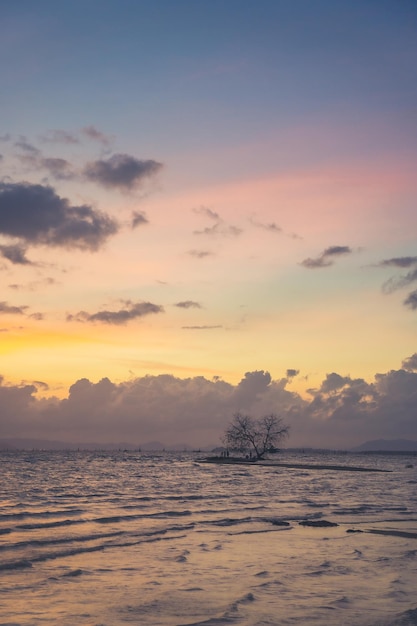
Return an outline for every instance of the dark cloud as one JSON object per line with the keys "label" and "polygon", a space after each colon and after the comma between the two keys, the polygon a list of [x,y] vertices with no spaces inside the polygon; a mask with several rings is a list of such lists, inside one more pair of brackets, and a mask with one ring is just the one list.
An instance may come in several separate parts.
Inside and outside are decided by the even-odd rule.
{"label": "dark cloud", "polygon": [[287,378],[291,378],[295,377],[299,374],[299,370],[295,369],[287,369],[286,372],[286,376]]}
{"label": "dark cloud", "polygon": [[6,302],[2,301],[4,302],[0,302],[0,314],[25,315],[27,310],[29,307],[25,305],[21,306],[16,306],[10,305]]}
{"label": "dark cloud", "polygon": [[11,140],[11,136],[8,132],[7,134],[1,135],[0,138],[0,142],[7,142]]}
{"label": "dark cloud", "polygon": [[334,259],[340,256],[350,254],[354,251],[348,246],[331,246],[324,250],[318,257],[314,258],[308,258],[302,261],[301,265],[309,269],[315,269],[319,268],[328,267],[334,264]]}
{"label": "dark cloud", "polygon": [[182,326],[181,328],[185,330],[211,330],[223,328],[223,326],[221,325],[196,325],[192,326]]}
{"label": "dark cloud", "polygon": [[60,246],[95,251],[106,242],[108,238],[116,233],[118,229],[116,222],[105,214],[95,210],[89,206],[71,206],[67,200],[58,196],[52,187],[25,183],[0,183],[0,234],[20,239],[29,244],[37,245]]}
{"label": "dark cloud", "polygon": [[402,363],[402,368],[406,370],[413,371],[417,371],[417,353],[414,353],[413,355],[405,359]]}
{"label": "dark cloud", "polygon": [[133,230],[139,226],[144,225],[149,223],[149,221],[144,213],[136,211],[132,213],[132,217],[131,226]]}
{"label": "dark cloud", "polygon": [[74,315],[71,314],[67,316],[67,321],[90,322],[98,322],[111,325],[123,325],[132,320],[143,317],[150,314],[160,313],[164,312],[164,307],[148,302],[139,302],[135,303],[127,300],[124,304],[124,308],[114,311],[102,310],[92,314],[82,311],[81,311]]}
{"label": "dark cloud", "polygon": [[179,302],[174,305],[175,306],[179,308],[185,308],[183,309],[193,308],[197,308],[201,309],[202,308],[201,305],[197,302],[189,300],[185,301],[183,301]]}
{"label": "dark cloud", "polygon": [[384,260],[379,263],[379,266],[390,266],[402,268],[406,268],[411,267],[417,265],[417,257],[413,256],[407,256],[405,257],[396,257],[389,259]]}
{"label": "dark cloud", "polygon": [[107,188],[117,188],[123,190],[132,190],[146,179],[158,173],[163,165],[153,160],[139,160],[132,156],[125,154],[115,154],[107,159],[94,161],[86,165],[84,172],[85,177],[89,180],[100,184]]}
{"label": "dark cloud", "polygon": [[404,305],[409,308],[413,310],[417,310],[417,290],[413,290],[407,297],[404,301]]}
{"label": "dark cloud", "polygon": [[32,265],[31,261],[26,257],[26,249],[24,246],[17,244],[10,245],[0,245],[0,255],[8,260],[12,263],[18,265]]}

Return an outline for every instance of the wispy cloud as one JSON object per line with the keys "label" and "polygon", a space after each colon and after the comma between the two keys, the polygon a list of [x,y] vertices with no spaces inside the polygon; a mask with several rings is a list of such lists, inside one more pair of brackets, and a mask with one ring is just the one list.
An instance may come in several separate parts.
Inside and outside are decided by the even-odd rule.
{"label": "wispy cloud", "polygon": [[253,217],[250,218],[250,223],[257,228],[259,228],[267,231],[273,233],[281,234],[283,232],[282,228],[275,223],[276,222],[264,223],[259,221]]}
{"label": "wispy cloud", "polygon": [[148,224],[149,222],[148,218],[146,216],[143,212],[135,211],[132,213],[131,224],[131,228],[134,229],[142,225]]}
{"label": "wispy cloud", "polygon": [[201,259],[205,258],[209,256],[214,256],[214,253],[210,251],[204,250],[189,250],[188,253],[191,256],[195,258]]}
{"label": "wispy cloud", "polygon": [[223,328],[223,326],[221,325],[196,325],[192,326],[182,326],[181,328],[185,330],[211,330]]}
{"label": "wispy cloud", "polygon": [[336,246],[331,246],[324,250],[318,257],[314,258],[308,258],[302,261],[301,265],[309,269],[317,269],[321,268],[328,267],[334,264],[335,259],[341,256],[345,255],[352,254],[353,250],[348,246],[342,246],[334,245]]}
{"label": "wispy cloud", "polygon": [[76,178],[77,174],[71,163],[65,159],[61,158],[44,157],[40,151],[35,152],[37,153],[26,155],[26,154],[19,156],[19,160],[23,165],[32,170],[39,171],[44,170],[56,180],[71,180]]}
{"label": "wispy cloud", "polygon": [[85,311],[81,311],[76,314],[71,314],[67,315],[67,321],[88,322],[98,322],[111,325],[123,325],[132,320],[152,314],[165,312],[163,307],[149,302],[141,302],[123,301],[123,308],[116,310],[101,310],[95,313],[89,313]]}
{"label": "wispy cloud", "polygon": [[26,315],[25,314],[29,307],[27,305],[17,306],[9,305],[7,302],[3,301],[1,302],[0,303],[0,314]]}
{"label": "wispy cloud", "polygon": [[40,140],[46,143],[50,143],[75,144],[79,144],[80,142],[76,134],[60,129],[50,129],[45,134],[41,135]]}
{"label": "wispy cloud", "polygon": [[176,307],[186,309],[193,308],[197,308],[201,309],[202,308],[200,303],[190,300],[185,300],[187,301],[182,301],[175,304]]}
{"label": "wispy cloud", "polygon": [[10,245],[0,245],[0,255],[11,262],[12,264],[19,265],[32,265],[32,263],[26,256],[26,247],[22,245],[16,244]]}
{"label": "wispy cloud", "polygon": [[412,310],[417,310],[417,290],[413,290],[415,291],[410,292],[406,299],[404,301],[404,305]]}
{"label": "wispy cloud", "polygon": [[208,207],[204,206],[201,206],[193,209],[194,213],[205,216],[213,222],[212,226],[208,226],[202,229],[194,230],[193,234],[197,235],[220,236],[239,236],[243,231],[241,228],[233,225],[229,225],[221,218],[219,214]]}
{"label": "wispy cloud", "polygon": [[81,133],[85,136],[91,140],[95,141],[107,147],[113,141],[112,137],[104,133],[98,129],[93,125],[89,125],[81,129]]}
{"label": "wispy cloud", "polygon": [[[390,294],[398,290],[408,286],[417,281],[417,256],[405,256],[401,257],[395,257],[383,260],[377,264],[377,267],[390,267],[404,269],[410,268],[406,274],[390,277],[382,286],[382,291],[387,294]],[[413,310],[417,310],[417,290],[410,292],[403,302],[404,306]]]}

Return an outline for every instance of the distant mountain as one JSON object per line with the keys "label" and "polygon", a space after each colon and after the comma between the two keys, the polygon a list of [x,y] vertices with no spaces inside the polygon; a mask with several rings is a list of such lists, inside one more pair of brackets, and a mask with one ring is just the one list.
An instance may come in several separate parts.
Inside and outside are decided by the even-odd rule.
{"label": "distant mountain", "polygon": [[123,442],[113,443],[96,443],[92,442],[86,443],[71,443],[55,440],[50,440],[26,438],[5,438],[0,440],[0,450],[79,450],[91,450],[95,449],[104,450],[117,450],[121,449],[134,450],[138,450],[141,446]]}
{"label": "distant mountain", "polygon": [[[194,451],[193,447],[187,444],[176,444],[168,446],[158,441],[152,441],[141,444],[135,444],[123,442],[111,443],[99,443],[95,442],[81,443],[66,442],[54,440],[35,439],[27,438],[4,438],[0,440],[0,450],[61,450],[100,450],[104,451],[123,450],[152,452],[159,451]],[[205,450],[211,449],[211,446],[200,449]]]}
{"label": "distant mountain", "polygon": [[380,451],[403,452],[417,452],[417,441],[412,440],[400,439],[390,440],[383,439],[375,440],[368,441],[352,449],[355,451],[368,451],[373,452]]}

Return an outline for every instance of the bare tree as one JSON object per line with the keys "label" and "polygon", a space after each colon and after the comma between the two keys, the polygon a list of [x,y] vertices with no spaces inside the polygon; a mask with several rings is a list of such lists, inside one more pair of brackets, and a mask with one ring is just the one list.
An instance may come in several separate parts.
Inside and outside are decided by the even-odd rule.
{"label": "bare tree", "polygon": [[269,414],[257,419],[251,417],[240,413],[236,413],[233,418],[226,431],[223,440],[225,445],[233,451],[244,453],[253,453],[256,460],[262,459],[267,452],[276,451],[277,446],[289,435],[289,426],[284,424],[283,420],[274,414]]}

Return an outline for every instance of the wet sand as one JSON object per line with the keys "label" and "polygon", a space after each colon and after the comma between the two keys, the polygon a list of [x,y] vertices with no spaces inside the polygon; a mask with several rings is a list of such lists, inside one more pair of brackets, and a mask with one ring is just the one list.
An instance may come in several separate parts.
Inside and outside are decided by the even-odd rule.
{"label": "wet sand", "polygon": [[198,459],[198,462],[204,463],[223,464],[229,464],[233,465],[238,464],[244,465],[276,467],[283,467],[293,469],[326,470],[362,472],[381,472],[386,473],[392,471],[390,470],[373,468],[368,468],[357,466],[348,465],[320,464],[285,463],[266,460],[256,460],[232,457],[207,457],[202,459]]}

